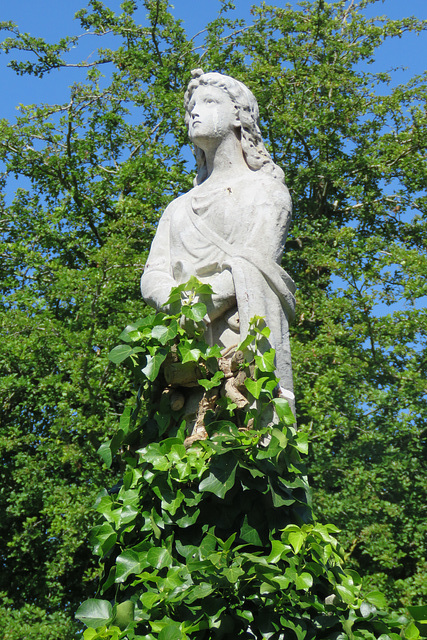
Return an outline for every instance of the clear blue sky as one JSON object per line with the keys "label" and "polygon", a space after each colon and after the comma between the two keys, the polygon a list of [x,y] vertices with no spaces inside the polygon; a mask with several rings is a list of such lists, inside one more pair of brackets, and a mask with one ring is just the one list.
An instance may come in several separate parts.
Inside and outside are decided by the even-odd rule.
{"label": "clear blue sky", "polygon": [[[86,0],[2,0],[0,15],[2,21],[12,20],[19,26],[20,30],[46,39],[51,42],[55,42],[61,37],[80,33],[78,21],[74,20],[75,12],[86,6]],[[0,101],[0,117],[13,119],[16,112],[15,106],[20,103],[57,102],[65,102],[68,98],[67,87],[77,80],[83,80],[82,72],[70,70],[50,74],[47,78],[40,80],[27,77],[17,77],[11,70],[6,68],[7,59],[6,55],[0,55],[0,84],[2,88],[2,95]],[[407,67],[407,71],[398,73],[396,77],[397,81],[403,81],[416,74],[424,72],[427,49],[427,33],[418,37],[411,35],[383,46],[379,53],[377,69],[385,70],[399,66]],[[175,16],[183,20],[188,35],[193,36],[215,17],[220,5],[217,0],[175,0],[173,12]],[[367,11],[368,15],[386,15],[391,18],[399,18],[414,15],[422,19],[427,19],[427,0],[378,0],[374,5],[369,7]],[[234,16],[251,20],[250,8],[255,3],[250,0],[235,0],[236,9]],[[91,42],[87,41],[82,47],[89,53],[98,46],[99,41]],[[105,4],[115,10],[119,10],[120,0],[105,0]],[[278,6],[285,6],[286,2],[272,0],[271,4]],[[291,0],[289,4],[296,6],[296,0]],[[142,23],[145,10],[141,10]],[[81,59],[81,53],[76,59]]]}

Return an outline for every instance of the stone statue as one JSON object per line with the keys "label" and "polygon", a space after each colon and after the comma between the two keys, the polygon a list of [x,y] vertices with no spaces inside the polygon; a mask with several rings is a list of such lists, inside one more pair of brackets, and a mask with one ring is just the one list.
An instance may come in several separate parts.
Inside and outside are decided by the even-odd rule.
{"label": "stone statue", "polygon": [[229,350],[247,336],[250,319],[255,316],[263,317],[271,331],[269,341],[276,351],[276,372],[280,382],[280,394],[287,399],[294,411],[294,398],[288,323],[295,314],[294,282],[280,266],[291,218],[292,204],[282,171],[272,160],[264,146],[258,124],[259,112],[255,97],[247,87],[233,78],[217,73],[204,73],[200,69],[193,71],[184,99],[189,137],[194,145],[198,170],[193,189],[171,202],[161,217],[141,281],[142,295],[146,302],[157,309],[164,309],[172,287],[185,282],[193,275],[212,286],[214,293],[205,319],[207,341]]}

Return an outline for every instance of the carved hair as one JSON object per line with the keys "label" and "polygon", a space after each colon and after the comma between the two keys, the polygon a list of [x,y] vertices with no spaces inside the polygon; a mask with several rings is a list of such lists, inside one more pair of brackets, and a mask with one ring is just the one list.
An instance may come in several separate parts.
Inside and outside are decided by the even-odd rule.
{"label": "carved hair", "polygon": [[[264,145],[259,127],[259,110],[257,102],[253,94],[243,83],[228,76],[216,72],[204,73],[200,68],[192,71],[192,77],[184,97],[185,121],[188,127],[190,119],[189,104],[194,91],[201,85],[215,86],[225,91],[229,96],[235,106],[240,124],[242,150],[248,167],[255,172],[261,170],[284,183],[284,173],[272,160]],[[197,174],[194,185],[200,185],[207,177],[207,170],[206,159],[204,151],[195,145],[195,154],[197,165]]]}

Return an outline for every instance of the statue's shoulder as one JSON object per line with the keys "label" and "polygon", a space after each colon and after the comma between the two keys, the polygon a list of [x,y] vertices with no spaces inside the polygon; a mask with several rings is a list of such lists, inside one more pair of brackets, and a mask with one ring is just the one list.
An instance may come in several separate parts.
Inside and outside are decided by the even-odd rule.
{"label": "statue's shoulder", "polygon": [[274,177],[266,172],[260,170],[253,173],[250,180],[245,187],[245,192],[248,198],[251,198],[253,202],[261,204],[267,201],[272,205],[278,208],[291,209],[291,200],[288,188],[283,181]]}
{"label": "statue's shoulder", "polygon": [[186,206],[188,201],[191,197],[191,195],[194,190],[195,189],[191,189],[191,190],[173,199],[167,206],[164,212],[162,217],[169,219],[176,212],[182,210]]}

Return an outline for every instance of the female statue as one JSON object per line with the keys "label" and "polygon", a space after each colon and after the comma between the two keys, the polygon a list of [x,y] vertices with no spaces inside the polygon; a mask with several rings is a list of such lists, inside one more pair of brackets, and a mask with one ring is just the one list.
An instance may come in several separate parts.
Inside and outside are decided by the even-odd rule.
{"label": "female statue", "polygon": [[247,87],[233,78],[217,73],[205,73],[201,70],[194,70],[184,100],[189,137],[194,145],[198,171],[192,190],[172,201],[161,217],[141,281],[142,294],[147,303],[158,309],[164,308],[172,287],[187,282],[191,275],[212,286],[214,294],[208,306],[206,336],[209,343],[228,348],[238,344],[247,334],[250,319],[255,316],[263,317],[271,331],[269,341],[276,351],[276,370],[280,383],[282,396],[287,398],[294,409],[294,400],[288,323],[293,318],[295,305],[293,281],[280,266],[291,217],[292,204],[282,170],[274,164],[263,144],[258,124],[259,113],[256,99]]}

